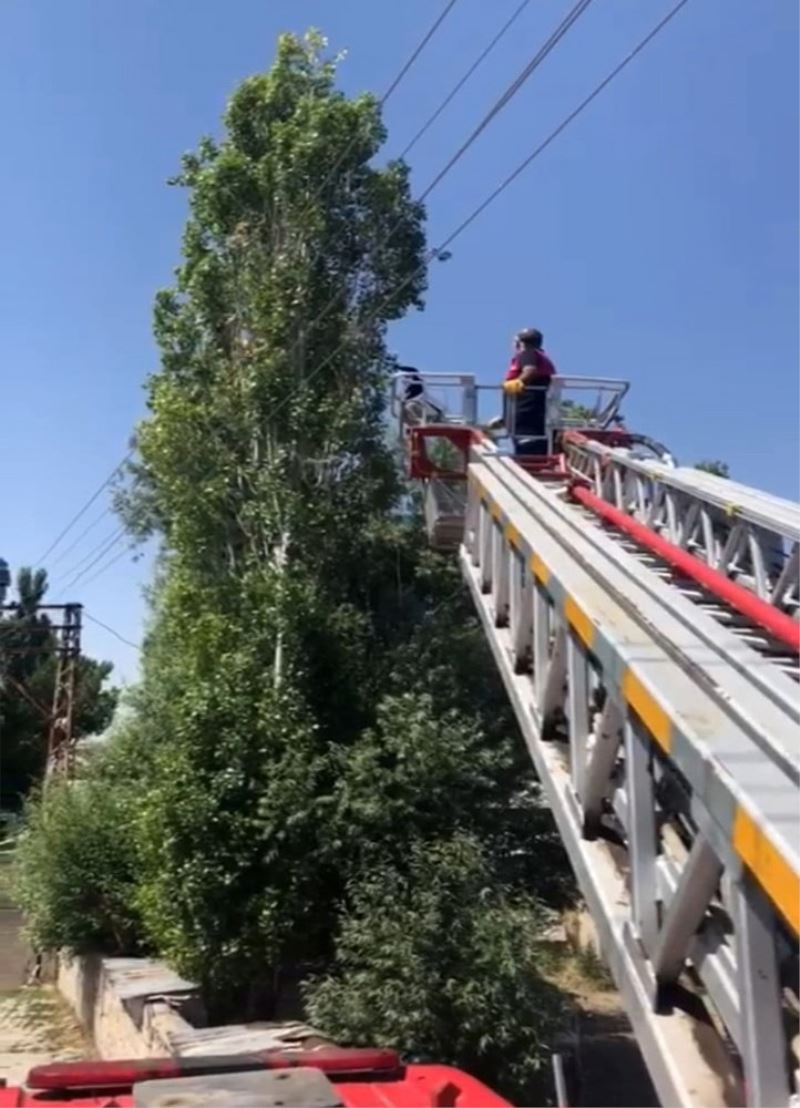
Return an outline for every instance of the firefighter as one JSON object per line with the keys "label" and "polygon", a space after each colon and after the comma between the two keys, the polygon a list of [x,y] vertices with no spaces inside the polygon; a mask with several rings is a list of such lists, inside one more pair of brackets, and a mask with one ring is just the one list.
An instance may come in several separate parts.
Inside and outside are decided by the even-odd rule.
{"label": "firefighter", "polygon": [[398,366],[397,377],[402,381],[404,386],[402,400],[405,423],[410,424],[440,422],[444,419],[444,413],[430,398],[419,370],[410,366]]}
{"label": "firefighter", "polygon": [[514,352],[503,386],[505,397],[505,424],[513,440],[516,454],[543,455],[547,453],[546,425],[547,391],[556,371],[554,364],[544,350],[542,333],[538,329],[528,328],[517,333],[514,340]]}
{"label": "firefighter", "polygon": [[419,371],[415,367],[407,366],[398,366],[398,375],[405,384],[403,399],[404,403],[412,400],[417,399],[423,395],[425,390],[424,383]]}

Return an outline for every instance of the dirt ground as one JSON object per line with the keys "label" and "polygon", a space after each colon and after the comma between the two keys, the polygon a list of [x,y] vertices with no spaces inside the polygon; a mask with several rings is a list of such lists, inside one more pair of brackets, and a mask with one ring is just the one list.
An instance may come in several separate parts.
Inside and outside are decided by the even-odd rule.
{"label": "dirt ground", "polygon": [[571,1102],[586,1108],[659,1108],[659,1102],[618,994],[603,964],[591,954],[575,954],[571,947],[553,952],[552,965],[546,976],[572,999],[573,1007],[573,1027],[569,1037],[577,1060],[576,1087]]}

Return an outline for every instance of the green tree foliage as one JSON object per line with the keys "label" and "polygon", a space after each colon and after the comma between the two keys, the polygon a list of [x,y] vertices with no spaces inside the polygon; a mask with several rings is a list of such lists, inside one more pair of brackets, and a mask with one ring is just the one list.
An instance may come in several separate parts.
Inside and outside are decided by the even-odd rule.
{"label": "green tree foliage", "polygon": [[589,424],[595,419],[595,413],[593,409],[587,406],[569,399],[564,399],[561,403],[561,414],[563,418],[576,425]]}
{"label": "green tree foliage", "polygon": [[[451,966],[452,995],[432,1032],[427,1007],[411,1008],[401,1036],[408,1049],[437,1051],[450,1033],[446,1056],[489,1069],[506,1049],[520,1049],[526,1067],[541,1054],[540,1025],[529,1027],[529,950],[511,934],[518,923],[530,934],[547,914],[519,892],[525,885],[556,904],[565,894],[563,855],[538,800],[527,756],[455,564],[427,551],[418,519],[410,517],[382,419],[389,361],[383,344],[386,324],[420,303],[426,282],[422,208],[410,198],[407,166],[374,164],[385,133],[374,97],[344,98],[317,35],[281,37],[273,68],[242,83],[229,102],[222,141],[203,140],[175,181],[189,191],[189,213],[175,287],[158,295],[154,321],[163,361],[148,383],[149,414],[137,431],[138,459],[120,507],[134,533],[157,535],[162,543],[140,685],[132,700],[133,722],[100,763],[112,757],[133,854],[121,867],[130,879],[127,931],[116,919],[94,931],[158,953],[203,984],[214,1016],[272,1015],[284,970],[331,966],[341,988],[359,991],[361,978],[346,951],[348,921],[379,913],[380,882],[401,901],[409,941],[395,952],[414,980],[436,968],[436,945],[427,922],[413,932],[416,882],[457,920],[465,951]],[[71,818],[46,800],[29,825],[33,841],[46,821]],[[489,1005],[485,1032],[478,1031],[483,1003]],[[477,1006],[466,1021],[471,989]],[[485,963],[472,963],[486,943]]]}
{"label": "green tree foliage", "polygon": [[[57,665],[55,636],[48,613],[38,610],[47,595],[47,576],[45,571],[21,567],[16,580],[17,598],[16,607],[0,620],[0,805],[17,807],[30,788],[42,775],[45,761],[48,720],[52,705]],[[106,684],[112,670],[111,664],[81,655],[77,663],[73,729],[78,737],[99,733],[110,723],[117,701],[117,691]]]}
{"label": "green tree foliage", "polygon": [[188,189],[190,212],[176,285],[157,298],[155,321],[163,368],[149,380],[149,416],[137,431],[140,460],[124,511],[137,527],[160,534],[164,552],[139,706],[142,730],[155,749],[155,781],[140,816],[143,874],[139,903],[149,936],[180,968],[200,978],[217,1004],[247,996],[257,1004],[280,964],[323,952],[343,878],[320,842],[320,799],[333,788],[337,747],[353,742],[372,717],[381,639],[389,634],[396,570],[381,523],[398,492],[381,422],[386,365],[383,327],[421,299],[425,282],[423,211],[410,199],[407,167],[395,162],[380,170],[370,165],[385,136],[377,105],[370,95],[348,100],[338,91],[320,39],[283,36],[271,71],[244,81],[228,103],[222,142],[204,141],[184,162],[176,183]]}
{"label": "green tree foliage", "polygon": [[728,464],[719,460],[705,460],[695,464],[694,468],[724,478],[730,478],[730,470]]}
{"label": "green tree foliage", "polygon": [[17,842],[15,872],[16,899],[26,914],[30,938],[37,949],[111,952],[138,952],[140,930],[135,911],[135,852],[129,826],[133,798],[127,788],[95,769],[73,785],[59,780],[47,785],[46,794],[34,793],[27,801],[25,827]]}
{"label": "green tree foliage", "polygon": [[348,1045],[391,1045],[417,1058],[459,1064],[489,1082],[501,1081],[504,1092],[522,1103],[541,1102],[529,1098],[542,1066],[549,1058],[563,1015],[563,997],[541,977],[536,941],[549,920],[535,901],[499,884],[480,844],[471,836],[459,835],[445,842],[413,847],[410,865],[404,872],[390,866],[376,867],[352,889],[352,908],[341,923],[333,972],[306,985],[310,1018]]}

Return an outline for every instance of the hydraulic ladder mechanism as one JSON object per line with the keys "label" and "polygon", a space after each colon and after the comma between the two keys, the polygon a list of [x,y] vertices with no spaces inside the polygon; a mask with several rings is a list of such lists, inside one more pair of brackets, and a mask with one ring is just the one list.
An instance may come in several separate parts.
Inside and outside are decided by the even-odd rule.
{"label": "hydraulic ladder mechanism", "polygon": [[798,934],[800,927],[800,505],[675,463],[663,446],[622,427],[618,409],[628,383],[609,379],[556,378],[548,394],[546,431],[539,455],[513,458],[478,420],[480,386],[469,375],[423,375],[426,391],[410,406],[397,379],[391,404],[413,477],[423,482],[426,526],[434,547],[457,550],[460,564],[654,1084],[664,1104],[782,1106],[799,1103]]}

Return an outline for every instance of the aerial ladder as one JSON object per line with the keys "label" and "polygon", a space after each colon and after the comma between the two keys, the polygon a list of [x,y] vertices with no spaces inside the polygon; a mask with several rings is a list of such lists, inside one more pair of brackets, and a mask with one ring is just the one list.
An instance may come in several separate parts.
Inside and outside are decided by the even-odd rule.
{"label": "aerial ladder", "polygon": [[545,433],[536,454],[513,458],[480,418],[488,390],[468,374],[423,375],[425,391],[408,403],[401,374],[393,383],[392,410],[411,476],[422,484],[426,527],[433,547],[456,552],[484,630],[658,1095],[665,1105],[798,1104],[800,1039],[798,1035],[798,931],[800,927],[800,595],[800,506],[721,477],[679,466],[662,445],[623,427],[619,409],[629,384],[613,379],[557,377],[548,391]]}

